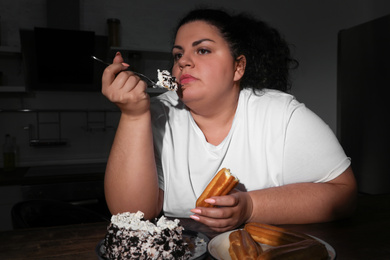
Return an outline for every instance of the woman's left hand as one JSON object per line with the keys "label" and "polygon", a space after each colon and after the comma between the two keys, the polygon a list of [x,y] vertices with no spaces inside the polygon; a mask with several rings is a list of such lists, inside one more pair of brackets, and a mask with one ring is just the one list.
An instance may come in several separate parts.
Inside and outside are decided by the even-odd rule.
{"label": "woman's left hand", "polygon": [[222,196],[216,196],[205,200],[206,202],[217,207],[198,207],[190,211],[196,214],[189,217],[208,226],[213,230],[219,232],[223,232],[237,228],[246,222],[250,217],[252,213],[252,202],[251,198],[247,192],[242,192],[237,190],[233,191],[235,192],[228,195]]}

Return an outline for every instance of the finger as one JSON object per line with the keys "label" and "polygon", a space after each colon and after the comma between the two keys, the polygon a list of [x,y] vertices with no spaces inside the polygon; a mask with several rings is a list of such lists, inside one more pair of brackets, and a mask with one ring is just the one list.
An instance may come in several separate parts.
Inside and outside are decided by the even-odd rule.
{"label": "finger", "polygon": [[214,208],[205,208],[201,207],[203,208],[196,208],[191,210],[191,212],[200,217],[212,218],[213,219],[227,219],[232,217],[234,213],[232,209],[233,208],[228,207]]}
{"label": "finger", "polygon": [[118,88],[121,89],[125,87],[127,87],[128,90],[130,90],[136,86],[140,80],[140,78],[132,73],[131,71],[121,71],[117,76],[114,82],[115,85],[120,87]]}
{"label": "finger", "polygon": [[126,92],[130,92],[130,90],[133,94],[138,96],[139,94],[143,93],[147,94],[146,93],[147,84],[137,76],[130,76],[122,88],[122,90]]}
{"label": "finger", "polygon": [[195,215],[191,215],[190,217],[198,222],[199,222],[218,232],[222,232],[224,231],[233,229],[235,226],[231,223],[234,223],[229,219],[219,219],[209,218],[204,216],[200,216],[196,214]]}
{"label": "finger", "polygon": [[113,64],[115,63],[119,63],[123,65],[124,66],[123,70],[126,70],[129,66],[130,68],[130,65],[124,62],[124,60],[120,52],[117,52],[115,56],[114,55]]}
{"label": "finger", "polygon": [[232,207],[237,205],[238,203],[238,198],[235,196],[229,195],[227,195],[223,196],[217,196],[206,199],[204,201],[212,205],[217,206]]}
{"label": "finger", "polygon": [[120,63],[114,63],[110,65],[104,70],[102,77],[102,86],[105,87],[110,86],[111,84],[115,79],[118,74],[119,73],[124,70],[128,68],[128,67]]}
{"label": "finger", "polygon": [[114,55],[113,63],[123,63],[124,61],[124,60],[120,52],[117,52],[115,56]]}

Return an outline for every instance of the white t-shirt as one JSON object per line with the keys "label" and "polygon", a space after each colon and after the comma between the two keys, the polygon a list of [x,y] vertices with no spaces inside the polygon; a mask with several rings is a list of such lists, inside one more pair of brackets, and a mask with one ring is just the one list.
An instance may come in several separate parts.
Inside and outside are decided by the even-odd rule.
{"label": "white t-shirt", "polygon": [[160,188],[164,190],[164,201],[163,208],[165,216],[186,217],[192,214],[189,210],[194,208],[196,200],[216,173],[222,168],[228,168],[240,181],[240,189],[249,191],[299,182],[326,182],[332,180],[346,170],[350,162],[331,129],[317,116],[291,95],[273,90],[257,91],[256,96],[251,89],[245,89],[240,92],[239,101],[234,120],[229,134],[219,145],[215,146],[207,142],[203,133],[198,126],[175,92],[170,91],[151,100],[151,106],[155,149]]}

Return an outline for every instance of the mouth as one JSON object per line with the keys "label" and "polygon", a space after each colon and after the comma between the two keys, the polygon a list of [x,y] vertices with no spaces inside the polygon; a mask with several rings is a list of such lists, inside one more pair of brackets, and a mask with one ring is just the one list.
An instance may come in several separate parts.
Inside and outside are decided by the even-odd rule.
{"label": "mouth", "polygon": [[180,85],[184,85],[194,81],[198,79],[189,74],[185,74],[181,76],[179,82]]}

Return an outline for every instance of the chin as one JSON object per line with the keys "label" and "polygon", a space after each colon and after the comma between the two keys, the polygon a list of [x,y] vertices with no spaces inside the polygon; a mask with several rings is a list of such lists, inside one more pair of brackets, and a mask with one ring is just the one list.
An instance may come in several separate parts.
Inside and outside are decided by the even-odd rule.
{"label": "chin", "polygon": [[179,97],[186,106],[187,104],[187,106],[192,103],[203,99],[199,93],[195,91],[192,91],[188,89],[183,89],[185,90],[179,91],[177,92]]}

